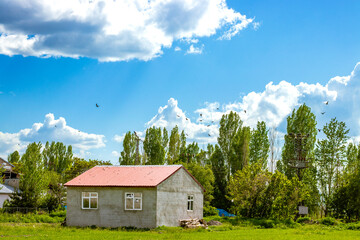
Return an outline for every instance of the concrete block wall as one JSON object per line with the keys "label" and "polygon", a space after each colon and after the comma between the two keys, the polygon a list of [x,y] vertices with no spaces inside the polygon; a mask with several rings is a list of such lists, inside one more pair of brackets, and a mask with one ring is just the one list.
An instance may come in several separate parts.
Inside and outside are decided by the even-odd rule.
{"label": "concrete block wall", "polygon": [[[156,228],[156,188],[131,188],[109,187],[67,187],[67,224],[70,226],[90,226],[95,225],[101,227],[112,227],[131,226],[139,228]],[[138,192],[142,193],[142,210],[125,210],[125,192]],[[98,209],[82,209],[82,192],[98,192]]]}
{"label": "concrete block wall", "polygon": [[[157,187],[157,226],[179,226],[179,220],[185,219],[198,218],[200,219],[203,218],[203,193],[202,189],[194,180],[184,169],[181,169],[173,175],[162,183]],[[188,195],[194,195],[194,202],[193,211],[187,211],[187,199]]]}

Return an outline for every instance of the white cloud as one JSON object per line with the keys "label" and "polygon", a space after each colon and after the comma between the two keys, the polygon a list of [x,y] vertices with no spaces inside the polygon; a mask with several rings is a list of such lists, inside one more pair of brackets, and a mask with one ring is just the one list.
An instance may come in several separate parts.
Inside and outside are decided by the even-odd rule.
{"label": "white cloud", "polygon": [[192,43],[187,51],[187,54],[201,54],[203,50],[204,45],[203,45],[200,47],[194,47],[194,46]]}
{"label": "white cloud", "polygon": [[177,125],[181,133],[183,129],[189,142],[196,141],[201,144],[208,143],[215,143],[218,133],[218,127],[216,123],[201,122],[197,123],[192,122],[189,116],[178,107],[178,101],[170,97],[166,106],[158,108],[158,114],[153,117],[146,125],[146,127],[150,127],[154,126],[159,127],[164,127],[169,131]]}
{"label": "white cloud", "polygon": [[174,48],[174,51],[181,51],[181,48],[177,46]]}
{"label": "white cloud", "polygon": [[163,49],[171,47],[174,41],[190,38],[193,44],[201,37],[209,37],[219,32],[224,32],[222,39],[229,39],[248,26],[253,20],[228,7],[225,0],[124,0],[118,1],[110,0],[4,0],[0,2],[0,54],[43,57],[56,56],[73,57],[88,57],[98,59],[102,61],[118,61],[135,59],[148,60],[159,56],[163,53]]}
{"label": "white cloud", "polygon": [[101,135],[86,133],[68,126],[65,119],[61,117],[59,119],[55,119],[53,114],[51,113],[46,115],[43,123],[34,123],[32,128],[23,129],[16,133],[6,133],[0,132],[0,153],[3,157],[16,150],[21,152],[26,149],[27,144],[34,142],[58,141],[68,145],[72,145],[75,150],[83,151],[82,155],[86,153],[85,151],[91,149],[105,147],[105,136]]}
{"label": "white cloud", "polygon": [[115,135],[113,138],[113,140],[119,143],[122,143],[124,139],[125,135],[125,134],[121,135]]}
{"label": "white cloud", "polygon": [[[320,128],[333,117],[337,117],[340,121],[345,121],[347,125],[351,130],[349,134],[360,142],[360,108],[357,106],[360,101],[360,63],[358,63],[350,75],[342,77],[331,78],[326,85],[317,84],[300,83],[296,85],[283,81],[277,84],[271,82],[266,85],[264,91],[260,92],[250,92],[237,101],[222,105],[218,102],[210,103],[205,103],[205,107],[194,110],[196,120],[192,121],[194,115],[186,113],[178,107],[178,101],[172,98],[169,99],[167,105],[159,108],[158,112],[146,125],[147,128],[153,126],[167,128],[169,131],[178,124],[180,130],[184,130],[187,134],[188,142],[195,141],[201,144],[212,143],[216,143],[218,132],[219,122],[223,114],[226,114],[232,111],[238,112],[245,125],[255,127],[258,121],[265,121],[268,127],[277,127],[278,135],[283,137],[282,132],[286,132],[286,117],[291,113],[293,109],[304,103],[311,107],[317,118],[318,126]],[[326,101],[330,101],[328,105],[323,104]],[[320,112],[326,112],[323,116]]]}
{"label": "white cloud", "polygon": [[120,155],[120,153],[116,151],[112,151],[112,156],[117,157],[121,156]]}

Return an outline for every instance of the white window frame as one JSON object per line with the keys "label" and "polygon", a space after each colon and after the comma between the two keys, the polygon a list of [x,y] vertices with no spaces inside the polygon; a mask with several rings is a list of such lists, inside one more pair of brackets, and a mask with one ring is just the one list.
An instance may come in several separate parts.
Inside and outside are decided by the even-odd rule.
{"label": "white window frame", "polygon": [[187,195],[187,211],[193,211],[194,207],[194,195]]}
{"label": "white window frame", "polygon": [[[98,194],[97,192],[82,192],[82,201],[81,203],[82,209],[98,209],[98,203],[99,205],[98,198]],[[91,208],[91,199],[96,199],[96,208]],[[88,207],[84,206],[84,199],[88,199],[89,203]],[[90,195],[87,197],[85,195],[87,193]]]}
{"label": "white window frame", "polygon": [[[138,211],[142,210],[142,193],[138,192],[125,192],[125,199],[124,203],[125,207],[125,210],[131,210]],[[128,199],[133,199],[133,204],[132,208],[127,208],[126,200]],[[140,209],[135,209],[135,201],[140,199]],[[140,194],[140,197],[135,197],[135,194]],[[132,194],[132,197],[127,197],[127,195],[130,195],[128,194]]]}

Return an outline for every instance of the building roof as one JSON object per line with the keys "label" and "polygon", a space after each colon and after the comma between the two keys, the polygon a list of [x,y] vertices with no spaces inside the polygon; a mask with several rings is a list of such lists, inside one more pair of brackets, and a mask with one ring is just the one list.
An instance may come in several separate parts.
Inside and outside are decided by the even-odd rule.
{"label": "building roof", "polygon": [[182,168],[198,183],[203,190],[204,190],[200,183],[181,165],[138,165],[134,166],[96,166],[87,171],[75,178],[66,183],[65,186],[70,187],[90,186],[95,187],[155,187],[157,186],[168,178]]}
{"label": "building roof", "polygon": [[4,167],[10,166],[11,167],[15,167],[15,166],[7,161],[0,157],[0,164]]}
{"label": "building roof", "polygon": [[0,194],[11,194],[15,192],[15,191],[14,187],[4,184],[1,184],[0,182]]}

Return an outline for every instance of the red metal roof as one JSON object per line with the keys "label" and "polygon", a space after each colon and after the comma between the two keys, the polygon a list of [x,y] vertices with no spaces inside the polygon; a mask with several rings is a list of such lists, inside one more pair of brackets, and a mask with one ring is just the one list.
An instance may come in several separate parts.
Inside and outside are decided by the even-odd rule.
{"label": "red metal roof", "polygon": [[[65,186],[70,187],[88,186],[105,187],[155,187],[168,178],[184,166],[180,165],[157,166],[145,165],[138,165],[136,166],[98,166],[94,167],[75,178],[66,183]],[[202,187],[200,183],[184,168],[197,183]]]}

